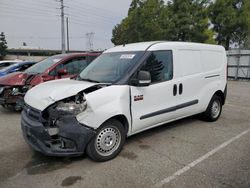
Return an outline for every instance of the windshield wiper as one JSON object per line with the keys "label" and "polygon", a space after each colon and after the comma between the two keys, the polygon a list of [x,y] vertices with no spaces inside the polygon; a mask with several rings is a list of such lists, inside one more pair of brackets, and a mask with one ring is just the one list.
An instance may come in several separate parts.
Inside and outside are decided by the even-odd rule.
{"label": "windshield wiper", "polygon": [[98,81],[94,80],[87,78],[87,79],[79,77],[78,80],[91,82],[96,83],[101,83]]}

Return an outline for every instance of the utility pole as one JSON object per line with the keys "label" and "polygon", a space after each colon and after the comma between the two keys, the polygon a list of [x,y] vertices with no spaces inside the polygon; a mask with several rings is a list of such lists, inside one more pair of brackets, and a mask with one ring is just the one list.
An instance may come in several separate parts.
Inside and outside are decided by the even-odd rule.
{"label": "utility pole", "polygon": [[92,49],[93,51],[93,44],[94,34],[96,33],[92,32],[87,32],[86,35],[86,48],[91,51]]}
{"label": "utility pole", "polygon": [[67,16],[66,20],[66,24],[67,36],[67,52],[69,52],[69,20]]}
{"label": "utility pole", "polygon": [[64,0],[60,0],[61,6],[60,5],[61,13],[61,43],[62,47],[61,51],[62,49],[62,54],[66,53],[65,52],[65,31],[64,16],[65,16],[64,11],[65,6],[64,5]]}

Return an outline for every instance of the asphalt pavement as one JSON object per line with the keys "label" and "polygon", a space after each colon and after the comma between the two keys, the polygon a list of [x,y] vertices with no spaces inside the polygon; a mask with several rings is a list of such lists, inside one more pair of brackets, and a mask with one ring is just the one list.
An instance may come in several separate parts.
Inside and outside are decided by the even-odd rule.
{"label": "asphalt pavement", "polygon": [[61,158],[47,157],[32,151],[25,142],[22,136],[20,126],[20,113],[8,111],[0,107],[0,187],[5,188],[9,187],[12,188],[75,187],[101,187],[127,188],[141,187],[145,188],[149,187],[198,188],[208,187],[215,188],[219,187],[226,188],[250,188],[250,82],[240,82],[230,81],[228,84],[228,97],[221,116],[217,122],[211,123],[205,122],[194,117],[187,118],[161,126],[128,138],[124,147],[119,156],[112,160],[104,163],[99,163],[91,161],[88,157],[84,156],[75,158]]}

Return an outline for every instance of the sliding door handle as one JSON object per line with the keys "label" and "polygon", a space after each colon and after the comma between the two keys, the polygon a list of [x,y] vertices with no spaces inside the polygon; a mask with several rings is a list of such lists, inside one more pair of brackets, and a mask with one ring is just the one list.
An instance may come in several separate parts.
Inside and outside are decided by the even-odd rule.
{"label": "sliding door handle", "polygon": [[178,85],[174,84],[173,89],[173,95],[176,96],[177,92],[177,86]]}
{"label": "sliding door handle", "polygon": [[179,84],[179,94],[180,96],[183,92],[183,84],[181,84],[183,83]]}

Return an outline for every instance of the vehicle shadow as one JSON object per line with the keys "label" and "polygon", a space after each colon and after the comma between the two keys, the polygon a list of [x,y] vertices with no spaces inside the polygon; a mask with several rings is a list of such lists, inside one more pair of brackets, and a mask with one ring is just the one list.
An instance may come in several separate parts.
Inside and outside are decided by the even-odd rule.
{"label": "vehicle shadow", "polygon": [[150,129],[137,134],[133,135],[132,136],[127,138],[125,145],[128,144],[135,142],[140,142],[140,139],[144,139],[148,137],[152,137],[156,136],[156,135],[167,131],[178,127],[187,126],[193,122],[198,121],[200,121],[200,117],[198,115],[194,115],[183,119],[177,120],[173,122],[167,123],[154,128],[152,128]]}
{"label": "vehicle shadow", "polygon": [[71,157],[73,158],[67,157],[54,157],[46,156],[38,152],[34,151],[32,151],[33,153],[31,160],[24,166],[24,169],[26,169],[28,175],[44,174],[57,170],[64,168],[66,168],[66,167],[74,162],[79,161],[84,159],[85,157],[84,155],[79,157]]}
{"label": "vehicle shadow", "polygon": [[[85,154],[81,156],[77,157],[49,157],[42,154],[38,152],[33,151],[33,155],[30,161],[26,164],[24,168],[27,170],[27,174],[32,175],[40,174],[44,174],[60,169],[65,168],[69,165],[73,163],[87,159],[87,157]],[[143,139],[144,139],[148,137],[158,136],[156,135],[178,127],[185,126],[195,121],[199,121],[196,116],[192,116],[184,119],[169,123],[163,125],[143,132],[130,137],[126,140],[125,147],[129,145],[137,142],[141,143]],[[133,158],[133,153],[127,153],[123,151],[120,153],[121,157],[130,158],[128,159]],[[144,149],[146,149],[147,145],[143,145],[140,147],[144,147]]]}

